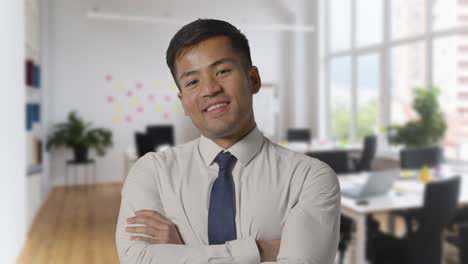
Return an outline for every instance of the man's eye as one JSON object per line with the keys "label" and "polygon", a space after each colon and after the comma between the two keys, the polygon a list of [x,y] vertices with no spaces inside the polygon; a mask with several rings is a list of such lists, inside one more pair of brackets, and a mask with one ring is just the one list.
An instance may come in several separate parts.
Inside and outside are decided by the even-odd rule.
{"label": "man's eye", "polygon": [[231,69],[225,69],[218,71],[216,75],[225,75],[231,72]]}
{"label": "man's eye", "polygon": [[198,80],[191,80],[193,81],[188,81],[190,82],[186,83],[185,87],[193,86],[197,84],[198,82]]}

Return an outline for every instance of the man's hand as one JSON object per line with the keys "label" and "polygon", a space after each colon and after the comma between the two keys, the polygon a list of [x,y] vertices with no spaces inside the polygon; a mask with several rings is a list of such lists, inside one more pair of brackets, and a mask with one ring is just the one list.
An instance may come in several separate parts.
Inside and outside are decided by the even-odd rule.
{"label": "man's hand", "polygon": [[260,256],[260,262],[265,262],[276,261],[279,252],[281,240],[257,240],[256,242],[259,250]]}
{"label": "man's hand", "polygon": [[145,242],[153,244],[183,244],[182,240],[175,224],[170,221],[161,214],[155,211],[147,210],[142,210],[135,212],[136,216],[127,219],[127,224],[141,224],[145,226],[141,226],[127,227],[126,231],[130,233],[147,235],[145,236],[131,236],[131,240],[145,241]]}

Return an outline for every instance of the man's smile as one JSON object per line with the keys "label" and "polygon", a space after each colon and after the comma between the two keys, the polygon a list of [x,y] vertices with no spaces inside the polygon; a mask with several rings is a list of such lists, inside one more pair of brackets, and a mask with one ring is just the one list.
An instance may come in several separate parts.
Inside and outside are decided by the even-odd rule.
{"label": "man's smile", "polygon": [[203,113],[211,117],[215,117],[226,112],[229,109],[230,103],[229,101],[218,101],[209,104],[204,108]]}

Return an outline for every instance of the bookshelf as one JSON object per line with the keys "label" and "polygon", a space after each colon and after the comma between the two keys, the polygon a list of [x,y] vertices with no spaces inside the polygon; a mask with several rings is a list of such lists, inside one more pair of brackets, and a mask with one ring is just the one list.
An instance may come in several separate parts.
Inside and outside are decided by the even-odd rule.
{"label": "bookshelf", "polygon": [[42,203],[43,199],[42,186],[44,178],[44,169],[43,154],[44,154],[42,124],[42,106],[41,61],[40,17],[39,0],[23,0],[25,4],[25,78],[26,99],[25,103],[26,113],[25,127],[26,131],[26,155],[27,173],[26,177],[27,205],[27,223],[30,226]]}
{"label": "bookshelf", "polygon": [[41,103],[42,99],[41,92],[41,63],[40,30],[40,23],[39,0],[25,0],[25,55],[26,57],[25,66],[26,114],[25,126],[27,131],[26,136],[27,174],[28,176],[40,174],[42,170],[43,164],[42,158],[43,154],[41,115]]}

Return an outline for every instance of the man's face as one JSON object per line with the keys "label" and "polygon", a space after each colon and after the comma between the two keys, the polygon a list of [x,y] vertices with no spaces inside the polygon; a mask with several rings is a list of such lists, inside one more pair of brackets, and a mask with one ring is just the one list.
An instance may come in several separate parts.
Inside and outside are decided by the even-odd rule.
{"label": "man's face", "polygon": [[232,50],[229,38],[222,36],[208,39],[184,50],[176,56],[176,77],[181,89],[178,96],[183,106],[185,113],[190,116],[191,120],[204,136],[212,139],[227,138],[234,138],[245,135],[255,124],[252,106],[252,95],[258,92],[260,85],[260,79],[257,68],[253,65],[249,70],[244,69],[240,57]]}

